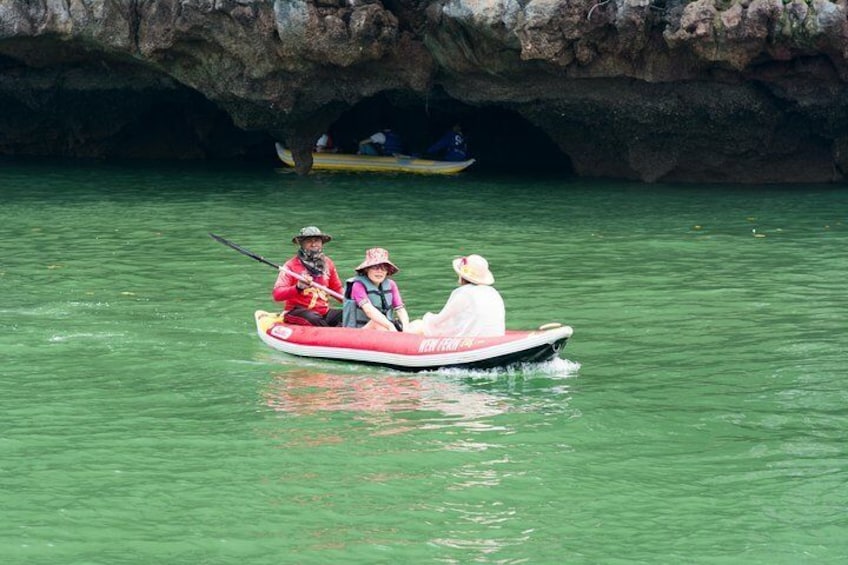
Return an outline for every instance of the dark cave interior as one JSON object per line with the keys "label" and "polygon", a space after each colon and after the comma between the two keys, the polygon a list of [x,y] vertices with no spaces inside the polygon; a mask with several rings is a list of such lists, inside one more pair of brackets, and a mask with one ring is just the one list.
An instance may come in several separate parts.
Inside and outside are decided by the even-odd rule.
{"label": "dark cave interior", "polygon": [[[0,93],[0,155],[9,158],[21,157],[167,160],[171,161],[206,160],[253,163],[280,166],[273,147],[276,140],[268,132],[243,130],[235,126],[225,112],[195,91],[179,87],[165,90],[149,89],[69,89],[41,92],[37,90]],[[501,173],[526,171],[572,175],[573,171],[569,158],[561,152],[546,134],[513,110],[494,106],[476,107],[461,103],[442,93],[423,98],[403,92],[388,92],[366,99],[342,112],[329,129],[341,152],[355,153],[358,141],[387,126],[400,135],[408,154],[437,158],[426,154],[426,149],[456,122],[462,125],[471,156],[477,159],[472,171]]]}
{"label": "dark cave interior", "polygon": [[381,94],[361,102],[343,114],[330,128],[337,146],[344,152],[355,152],[358,141],[385,127],[390,127],[403,139],[405,151],[411,154],[432,157],[426,154],[427,148],[456,123],[461,125],[472,157],[478,160],[473,169],[480,171],[507,172],[529,171],[572,174],[571,162],[556,146],[545,133],[514,111],[496,107],[473,107],[442,96],[437,100],[405,100],[403,96]]}

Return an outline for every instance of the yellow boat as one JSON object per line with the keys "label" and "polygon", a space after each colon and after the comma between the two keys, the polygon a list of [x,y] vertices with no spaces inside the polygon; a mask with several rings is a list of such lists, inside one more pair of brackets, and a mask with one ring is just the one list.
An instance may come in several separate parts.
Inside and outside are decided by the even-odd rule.
{"label": "yellow boat", "polygon": [[[456,162],[423,159],[404,155],[386,156],[375,156],[352,154],[330,153],[312,153],[313,169],[328,171],[369,172],[411,173],[424,174],[454,174],[460,172],[474,163],[474,159]],[[280,143],[276,143],[277,154],[281,161],[289,166],[294,167],[294,160],[290,151],[283,147]]]}

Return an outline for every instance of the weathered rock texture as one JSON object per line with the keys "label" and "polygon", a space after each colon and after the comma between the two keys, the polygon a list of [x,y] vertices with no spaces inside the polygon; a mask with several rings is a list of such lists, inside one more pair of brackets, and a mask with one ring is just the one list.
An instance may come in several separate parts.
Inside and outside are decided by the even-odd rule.
{"label": "weathered rock texture", "polygon": [[[646,181],[821,182],[841,180],[848,167],[848,12],[845,0],[501,0],[183,0],[47,0],[27,2],[0,0],[0,153],[88,156],[203,156],[232,154],[272,137],[287,140],[304,172],[311,165],[309,148],[315,137],[357,103],[385,91],[424,101],[437,91],[470,107],[511,109],[544,131],[580,175],[638,179]],[[150,116],[172,116],[151,129]]]}

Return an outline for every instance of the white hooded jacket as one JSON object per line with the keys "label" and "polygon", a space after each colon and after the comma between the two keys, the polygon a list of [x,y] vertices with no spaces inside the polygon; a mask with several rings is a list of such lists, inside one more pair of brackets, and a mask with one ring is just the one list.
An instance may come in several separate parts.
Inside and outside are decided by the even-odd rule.
{"label": "white hooded jacket", "polygon": [[423,335],[428,336],[491,337],[505,335],[505,309],[502,297],[495,288],[486,285],[464,284],[455,289],[442,309],[438,314],[426,313],[422,319]]}

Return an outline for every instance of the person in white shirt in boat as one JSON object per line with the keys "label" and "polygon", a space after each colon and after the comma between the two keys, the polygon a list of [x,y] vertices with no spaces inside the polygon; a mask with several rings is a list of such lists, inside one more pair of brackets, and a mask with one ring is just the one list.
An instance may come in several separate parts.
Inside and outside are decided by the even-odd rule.
{"label": "person in white shirt in boat", "polygon": [[403,153],[402,142],[400,136],[395,133],[389,128],[383,128],[383,129],[360,141],[359,146],[358,154],[364,155],[381,156],[390,156]]}
{"label": "person in white shirt in boat", "polygon": [[502,297],[493,286],[494,279],[486,259],[479,255],[473,254],[453,260],[453,269],[457,273],[459,286],[451,294],[447,302],[438,314],[427,312],[420,320],[412,321],[407,331],[428,336],[485,337],[501,336],[505,334],[505,309]]}
{"label": "person in white shirt in boat", "polygon": [[334,144],[332,135],[328,132],[321,135],[316,142],[314,147],[313,152],[318,153],[334,153],[338,152],[338,148]]}
{"label": "person in white shirt in boat", "polygon": [[409,325],[409,318],[396,283],[390,277],[400,270],[390,261],[388,251],[382,248],[373,248],[366,251],[365,260],[355,269],[357,276],[347,280],[345,288],[342,326],[396,332]]}

